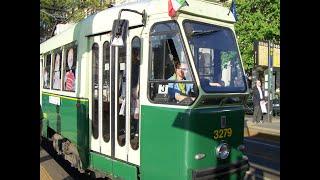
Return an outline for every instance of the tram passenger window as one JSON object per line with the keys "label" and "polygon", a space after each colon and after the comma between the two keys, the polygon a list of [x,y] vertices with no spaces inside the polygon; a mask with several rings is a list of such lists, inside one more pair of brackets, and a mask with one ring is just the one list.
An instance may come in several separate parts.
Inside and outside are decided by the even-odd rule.
{"label": "tram passenger window", "polygon": [[57,51],[59,52],[54,53],[54,62],[52,72],[53,79],[52,84],[52,89],[56,90],[60,90],[61,89],[60,85],[61,87],[61,63],[62,55],[62,51]]}
{"label": "tram passenger window", "polygon": [[99,86],[98,80],[99,68],[98,64],[99,56],[99,47],[97,43],[94,43],[92,47],[92,97],[93,101],[92,102],[92,112],[93,110],[92,117],[92,134],[95,140],[96,139],[97,139],[99,135],[99,131],[98,114],[98,104],[99,96],[98,92]]}
{"label": "tram passenger window", "polygon": [[73,47],[67,48],[65,61],[67,61],[64,63],[65,65],[64,71],[65,69],[64,75],[65,73],[64,80],[64,88],[62,88],[66,91],[75,91],[76,75],[77,54],[77,50],[75,46]]}
{"label": "tram passenger window", "polygon": [[103,75],[103,90],[102,95],[103,105],[102,110],[103,108],[103,118],[102,122],[103,134],[103,139],[105,142],[109,142],[110,138],[110,113],[109,109],[110,105],[110,98],[109,94],[110,90],[110,44],[107,40],[103,45],[103,69],[102,67]]}
{"label": "tram passenger window", "polygon": [[189,105],[194,101],[197,96],[197,91],[193,76],[192,75],[191,70],[188,59],[186,55],[181,36],[177,23],[173,22],[165,23],[159,23],[154,26],[151,30],[150,36],[151,42],[150,46],[151,52],[151,62],[148,87],[149,87],[149,91],[148,95],[150,100],[156,103],[166,104],[170,104]]}
{"label": "tram passenger window", "polygon": [[134,37],[131,44],[132,45],[131,50],[131,63],[132,61],[131,68],[131,100],[130,107],[131,105],[130,112],[130,126],[131,124],[130,133],[130,142],[131,146],[134,150],[138,149],[139,145],[139,122],[140,116],[139,118],[140,110],[140,105],[139,101],[140,93],[139,89],[140,75],[140,70],[141,50],[141,43],[139,38],[138,37]]}
{"label": "tram passenger window", "polygon": [[47,54],[49,55],[46,55],[45,61],[45,65],[44,65],[45,67],[43,71],[43,88],[45,89],[49,89],[50,87],[50,78],[51,62],[51,54]]}

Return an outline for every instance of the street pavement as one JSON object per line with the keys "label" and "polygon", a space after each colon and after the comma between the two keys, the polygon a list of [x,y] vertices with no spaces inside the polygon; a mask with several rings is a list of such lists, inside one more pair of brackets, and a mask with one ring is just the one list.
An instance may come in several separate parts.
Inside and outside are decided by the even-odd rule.
{"label": "street pavement", "polygon": [[267,118],[265,115],[264,120],[266,122],[262,123],[252,123],[253,117],[252,115],[246,115],[245,118],[245,135],[250,136],[255,135],[253,134],[259,133],[271,135],[280,137],[280,118],[279,116],[273,117],[271,122],[267,122]]}
{"label": "street pavement", "polygon": [[49,155],[47,151],[40,146],[40,180],[72,180],[73,178],[58,164],[53,157]]}
{"label": "street pavement", "polygon": [[250,169],[247,173],[248,176],[246,180],[260,179],[267,180],[269,179],[276,180],[280,179],[280,117],[273,117],[271,122],[266,121],[267,117],[264,117],[265,121],[264,123],[252,123],[252,116],[246,114],[245,119],[244,136],[245,134],[244,142],[247,151],[246,153],[249,159]]}

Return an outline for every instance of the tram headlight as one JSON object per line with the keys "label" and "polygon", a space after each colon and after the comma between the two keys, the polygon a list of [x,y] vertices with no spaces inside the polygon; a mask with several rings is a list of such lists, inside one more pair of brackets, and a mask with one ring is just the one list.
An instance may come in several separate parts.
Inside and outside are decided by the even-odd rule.
{"label": "tram headlight", "polygon": [[221,159],[225,159],[228,158],[229,154],[230,154],[230,150],[228,144],[224,143],[221,143],[217,146],[216,151],[217,158]]}

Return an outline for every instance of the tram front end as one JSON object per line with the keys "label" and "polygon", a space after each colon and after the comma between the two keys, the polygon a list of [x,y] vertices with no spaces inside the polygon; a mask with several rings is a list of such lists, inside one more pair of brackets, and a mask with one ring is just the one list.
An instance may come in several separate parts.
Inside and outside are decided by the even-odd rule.
{"label": "tram front end", "polygon": [[[244,103],[248,95],[247,83],[237,44],[232,26],[220,26],[208,21],[198,21],[186,19],[180,22],[171,21],[155,24],[150,32],[151,74],[148,84],[148,98],[154,104],[142,106],[141,138],[141,177],[145,179],[187,179],[191,180],[210,179],[243,179],[249,166],[243,142],[244,138]],[[182,39],[181,28],[185,34],[186,39]],[[174,64],[170,68],[170,63]]]}
{"label": "tram front end", "polygon": [[185,130],[185,140],[186,150],[185,155],[188,178],[193,180],[202,179],[243,179],[247,170],[249,170],[248,158],[245,154],[245,147],[243,143],[244,137],[244,109],[243,105],[248,95],[247,83],[233,29],[232,28],[201,22],[189,20],[184,20],[183,25],[192,56],[196,71],[194,76],[198,78],[198,97],[185,117],[183,123],[177,123],[182,125]]}
{"label": "tram front end", "polygon": [[179,15],[168,21],[156,22],[150,27],[149,41],[150,43],[148,59],[148,103],[141,106],[141,153],[140,178],[145,179],[170,179],[181,180],[220,179],[244,179],[246,173],[249,169],[248,159],[245,153],[244,138],[244,104],[249,94],[248,87],[234,29],[235,21],[233,15],[228,13],[228,9],[208,1],[188,1],[189,5],[181,8]]}

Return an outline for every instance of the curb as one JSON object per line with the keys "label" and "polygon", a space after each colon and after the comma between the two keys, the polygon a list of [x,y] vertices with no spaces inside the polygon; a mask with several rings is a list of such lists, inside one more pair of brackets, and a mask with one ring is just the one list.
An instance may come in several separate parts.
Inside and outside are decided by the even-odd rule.
{"label": "curb", "polygon": [[[267,127],[263,127],[263,124],[253,124],[251,121],[253,120],[250,118],[246,118],[245,121],[246,121],[245,124],[245,128],[247,128],[249,132],[251,131],[255,131],[259,133],[259,132],[262,133],[271,135],[280,136],[280,122],[279,118],[278,120],[273,120],[271,124],[279,124],[279,128],[273,128]],[[266,123],[268,123],[267,121]]]}
{"label": "curb", "polygon": [[248,126],[244,128],[248,128],[250,133],[251,129],[252,130],[262,133],[273,135],[280,136],[280,132],[279,130],[275,130],[270,128],[266,128],[253,126]]}

